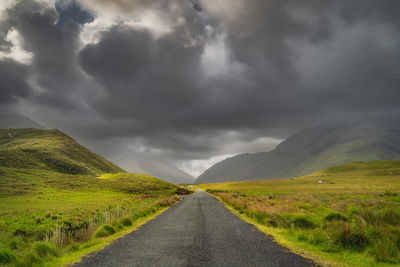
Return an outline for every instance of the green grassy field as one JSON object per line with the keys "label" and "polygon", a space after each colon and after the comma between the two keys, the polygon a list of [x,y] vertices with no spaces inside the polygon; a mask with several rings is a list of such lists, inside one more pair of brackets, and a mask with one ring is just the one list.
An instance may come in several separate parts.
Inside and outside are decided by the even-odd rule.
{"label": "green grassy field", "polygon": [[107,160],[83,147],[64,134],[56,130],[18,129],[0,130],[0,265],[11,266],[58,266],[67,264],[77,260],[84,254],[99,249],[121,235],[130,231],[151,217],[177,202],[179,198],[176,194],[177,186],[147,175],[127,173]]}
{"label": "green grassy field", "polygon": [[367,163],[357,162],[329,168],[306,176],[292,179],[268,181],[234,182],[228,183],[204,184],[199,186],[218,197],[240,216],[246,220],[257,225],[263,231],[274,236],[276,240],[298,253],[314,259],[318,262],[325,265],[352,266],[389,266],[400,265],[400,161],[377,161]]}

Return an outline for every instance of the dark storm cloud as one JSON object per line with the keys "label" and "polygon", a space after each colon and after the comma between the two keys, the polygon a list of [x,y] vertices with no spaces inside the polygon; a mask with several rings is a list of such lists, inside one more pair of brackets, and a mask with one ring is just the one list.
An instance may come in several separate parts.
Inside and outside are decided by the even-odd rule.
{"label": "dark storm cloud", "polygon": [[[145,30],[128,27],[121,25],[113,27],[104,33],[98,43],[89,45],[82,49],[80,53],[80,61],[84,70],[106,86],[107,97],[93,102],[93,106],[106,116],[131,118],[138,127],[132,127],[132,134],[136,133],[149,136],[163,135],[167,145],[179,146],[170,138],[185,133],[192,135],[209,134],[213,131],[223,129],[231,129],[237,127],[253,127],[272,118],[265,118],[265,112],[275,114],[276,106],[269,102],[276,101],[279,95],[272,99],[273,92],[267,90],[265,84],[252,83],[252,73],[246,73],[244,77],[236,77],[230,74],[208,80],[204,75],[202,63],[202,57],[206,43],[203,42],[205,25],[193,9],[188,9],[193,22],[188,25],[177,27],[168,35],[155,39]],[[278,93],[283,81],[269,81],[270,89]],[[296,109],[298,105],[292,99],[286,98],[290,110]],[[204,146],[200,150],[206,150],[214,145]],[[189,41],[188,38],[197,38]]]}
{"label": "dark storm cloud", "polygon": [[307,39],[310,31],[292,44],[291,49],[300,56],[295,61],[299,73],[302,89],[301,94],[313,98],[314,102],[322,104],[330,110],[339,110],[351,112],[368,112],[397,108],[399,104],[397,100],[399,96],[398,86],[400,81],[398,67],[400,41],[399,34],[399,18],[395,15],[400,7],[399,2],[393,1],[365,1],[361,3],[357,1],[329,1],[311,5],[309,9],[315,11],[314,19],[305,24],[312,29],[311,23],[321,19],[328,21],[329,29],[329,35],[319,43],[313,43],[311,39]]}
{"label": "dark storm cloud", "polygon": [[190,110],[203,100],[204,89],[202,83],[201,57],[204,47],[203,37],[204,27],[193,22],[190,27],[186,25],[175,27],[171,33],[162,37],[155,39],[148,30],[121,25],[114,26],[104,33],[98,43],[88,45],[81,50],[79,57],[82,68],[106,88],[106,97],[96,100],[91,104],[106,117],[130,118],[139,121],[143,128],[149,128],[153,131],[159,128],[179,127],[179,125],[174,125],[183,110]]}
{"label": "dark storm cloud", "polygon": [[74,53],[77,46],[77,35],[79,31],[78,26],[71,21],[65,23],[62,29],[57,28],[55,22],[58,19],[56,13],[51,10],[46,10],[42,13],[33,12],[30,10],[21,10],[16,8],[16,15],[13,14],[14,26],[24,38],[25,42],[25,48],[30,51],[35,55],[32,63],[32,67],[40,86],[46,90],[46,94],[42,95],[39,100],[51,105],[60,105],[65,106],[70,105],[68,94],[73,95],[77,85],[75,83],[77,76],[76,64],[74,60],[75,56]]}
{"label": "dark storm cloud", "polygon": [[112,28],[106,33],[104,33],[98,44],[89,44],[81,50],[79,58],[82,66],[85,71],[110,87],[114,87],[114,93],[119,93],[116,91],[122,87],[127,86],[144,75],[143,70],[149,66],[152,54],[154,49],[154,44],[150,33],[146,30],[134,30],[129,27],[121,25]]}
{"label": "dark storm cloud", "polygon": [[[234,58],[247,66],[252,80],[268,90],[269,99],[277,98],[276,105],[281,105],[285,100],[302,102],[301,112],[324,111],[323,105],[330,104],[338,109],[343,108],[354,111],[358,108],[384,108],[386,104],[396,105],[398,101],[393,101],[398,94],[395,89],[399,83],[397,66],[399,57],[398,16],[395,15],[400,5],[397,1],[276,1],[270,1],[252,1],[243,5],[240,1],[230,1],[234,11],[225,12],[208,1],[202,1],[213,15],[216,22],[227,31],[227,39]],[[314,79],[321,82],[312,84]],[[283,87],[278,86],[283,79]],[[308,80],[304,80],[304,73]],[[310,65],[302,65],[303,62]]]}
{"label": "dark storm cloud", "polygon": [[[79,25],[85,20],[73,19],[57,25],[68,14],[54,8],[45,7],[32,0],[19,2],[7,12],[7,18],[0,23],[0,50],[9,51],[12,45],[4,39],[11,28],[17,30],[23,38],[25,49],[34,55],[31,65],[24,65],[8,60],[0,59],[0,81],[2,102],[25,98],[37,111],[37,117],[93,143],[99,151],[107,151],[106,144],[120,142],[114,146],[122,149],[127,141],[137,150],[155,151],[174,160],[204,158],[215,155],[245,152],[242,144],[254,141],[266,136],[282,139],[299,129],[331,116],[344,117],[354,114],[368,114],[399,111],[400,59],[400,2],[396,0],[334,1],[290,0],[260,0],[248,1],[234,0],[164,1],[90,0],[73,2],[79,8],[71,13],[89,12],[94,18],[93,23]],[[84,29],[96,29],[96,38],[84,44],[79,37]],[[37,86],[40,90],[33,95],[31,87]]]}
{"label": "dark storm cloud", "polygon": [[[44,4],[36,2],[32,0],[19,1],[8,10],[6,20],[1,24],[9,26],[7,30],[16,30],[23,38],[23,48],[33,54],[33,58],[29,68],[31,76],[31,82],[39,92],[33,101],[38,104],[52,107],[64,110],[82,110],[84,99],[81,97],[91,92],[90,88],[92,87],[79,66],[77,59],[80,44],[79,35],[81,28],[75,21],[71,20],[64,21],[63,25],[57,24],[59,19],[59,15],[55,8],[50,8]],[[12,90],[18,90],[17,87]]]}
{"label": "dark storm cloud", "polygon": [[31,90],[30,86],[26,82],[28,75],[28,67],[12,60],[2,60],[0,63],[0,75],[1,73],[0,82],[0,104],[8,104],[11,102],[15,102],[18,98],[25,97],[29,97],[31,94]]}

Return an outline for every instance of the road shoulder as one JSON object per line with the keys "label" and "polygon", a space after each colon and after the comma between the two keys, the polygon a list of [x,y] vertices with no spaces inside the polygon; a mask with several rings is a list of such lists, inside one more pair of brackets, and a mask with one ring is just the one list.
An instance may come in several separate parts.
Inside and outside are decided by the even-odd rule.
{"label": "road shoulder", "polygon": [[203,190],[205,192],[211,196],[215,198],[220,202],[234,215],[238,217],[242,220],[254,226],[268,237],[278,244],[282,246],[292,253],[299,255],[305,258],[316,265],[316,266],[320,266],[339,267],[344,265],[326,259],[314,253],[309,252],[290,242],[285,239],[278,229],[276,229],[259,224],[253,219],[249,218],[243,214],[240,213],[236,210],[226,203],[220,198]]}
{"label": "road shoulder", "polygon": [[55,261],[50,262],[47,266],[51,267],[62,266],[71,266],[82,261],[85,257],[89,257],[100,251],[109,245],[123,237],[137,230],[142,226],[154,219],[169,209],[174,206],[181,202],[182,200],[171,206],[162,209],[146,217],[140,218],[136,221],[134,221],[133,225],[111,236],[93,240],[86,244],[85,243],[86,248],[80,250],[74,253],[69,254],[56,259]]}

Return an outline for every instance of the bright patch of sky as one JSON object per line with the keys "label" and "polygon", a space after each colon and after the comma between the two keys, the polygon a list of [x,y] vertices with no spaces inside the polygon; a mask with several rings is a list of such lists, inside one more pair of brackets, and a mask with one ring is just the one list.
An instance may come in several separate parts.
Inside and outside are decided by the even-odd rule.
{"label": "bright patch of sky", "polygon": [[70,0],[66,1],[65,0],[63,1],[57,1],[55,5],[56,10],[59,12],[59,19],[57,23],[58,27],[62,27],[66,21],[71,20],[72,20],[79,24],[83,24],[92,22],[94,19],[87,11],[83,9],[74,1]]}
{"label": "bright patch of sky", "polygon": [[32,61],[34,55],[31,52],[24,50],[23,45],[23,40],[21,36],[17,30],[13,29],[12,29],[10,30],[9,30],[5,38],[6,41],[11,43],[11,48],[7,51],[0,51],[0,60],[3,59],[9,58],[19,62],[23,64],[30,64]]}

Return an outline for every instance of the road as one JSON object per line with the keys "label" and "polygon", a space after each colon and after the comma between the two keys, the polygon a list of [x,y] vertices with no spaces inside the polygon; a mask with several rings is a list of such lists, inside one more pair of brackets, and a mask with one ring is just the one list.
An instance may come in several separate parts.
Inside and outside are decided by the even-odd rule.
{"label": "road", "polygon": [[180,202],[144,225],[137,230],[119,239],[99,252],[86,257],[75,267],[88,266],[198,266],[287,266],[293,267],[298,266],[315,266],[309,260],[288,251],[283,247],[275,243],[263,233],[253,226],[245,222],[233,214],[221,203],[216,199],[203,191],[198,191],[194,194],[186,197]]}

